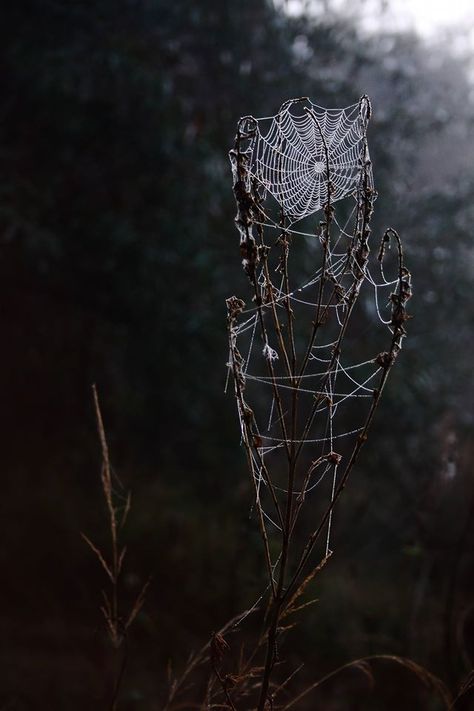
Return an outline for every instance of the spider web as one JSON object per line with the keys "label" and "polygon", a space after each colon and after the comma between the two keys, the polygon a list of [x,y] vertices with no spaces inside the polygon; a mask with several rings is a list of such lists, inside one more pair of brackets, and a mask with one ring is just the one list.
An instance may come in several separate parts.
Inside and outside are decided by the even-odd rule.
{"label": "spider web", "polygon": [[[243,265],[254,286],[253,302],[237,308],[229,322],[229,351],[228,372],[233,374],[242,440],[246,445],[258,505],[269,526],[281,531],[282,525],[275,513],[275,499],[289,494],[283,454],[299,453],[299,470],[291,493],[296,510],[307,497],[320,493],[320,503],[325,506],[333,500],[340,466],[346,463],[356,440],[364,432],[367,415],[374,400],[383,367],[380,354],[389,334],[394,334],[394,309],[393,292],[401,277],[386,278],[381,259],[369,261],[369,219],[375,195],[366,135],[371,106],[366,96],[358,103],[337,111],[324,109],[304,98],[287,102],[276,116],[259,119],[248,116],[240,120],[237,147],[230,153],[238,211],[236,222],[244,249]],[[306,243],[305,257],[295,265],[295,271],[307,274],[300,283],[292,284],[288,272],[282,268],[290,246],[302,240]],[[265,257],[249,268],[248,245],[255,243]],[[326,555],[330,548],[332,511],[327,526]],[[293,416],[296,393],[299,416]],[[274,478],[271,486],[266,473],[271,470]],[[247,192],[241,197],[241,184]],[[248,207],[250,193],[255,197]]]}
{"label": "spider web", "polygon": [[[343,109],[323,109],[307,99],[288,101],[275,116],[257,120],[247,117],[250,130],[254,128],[254,134],[249,146],[250,163],[249,178],[253,177],[259,185],[270,193],[284,210],[291,222],[296,222],[320,210],[328,200],[328,184],[331,183],[331,202],[337,202],[358,189],[361,176],[361,167],[369,161],[366,139],[366,129],[370,111],[367,97],[363,97],[360,102]],[[369,184],[373,187],[372,172],[369,166]]]}

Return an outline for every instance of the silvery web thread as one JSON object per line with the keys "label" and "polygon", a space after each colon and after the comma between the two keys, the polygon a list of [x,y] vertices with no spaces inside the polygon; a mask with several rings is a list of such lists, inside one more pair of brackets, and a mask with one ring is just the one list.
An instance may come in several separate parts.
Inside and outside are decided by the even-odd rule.
{"label": "silvery web thread", "polygon": [[[359,432],[362,428],[338,435],[333,434],[333,419],[339,404],[350,397],[372,397],[372,389],[367,387],[367,383],[379,372],[380,367],[362,383],[349,375],[348,371],[373,362],[372,360],[344,367],[338,358],[334,369],[329,378],[328,397],[333,398],[334,394],[341,399],[331,408],[328,422],[329,426],[329,435],[322,438],[305,441],[309,443],[329,442],[332,451],[334,438]],[[295,179],[295,174],[290,179],[290,186],[284,186],[280,184],[275,192],[282,202],[288,203],[296,214],[293,219],[293,223],[317,209],[324,199],[325,193],[321,185],[321,180],[316,180],[316,185],[311,189],[310,185],[303,193],[304,203],[302,212],[300,204],[294,200],[291,181]],[[344,191],[353,184],[353,169],[355,161],[355,157],[360,158],[358,150],[355,152],[354,146],[345,146],[343,150],[335,151],[336,159],[332,161],[332,166],[337,165],[336,176],[336,189],[339,189],[339,197],[336,191],[336,200],[345,196]],[[328,119],[329,112],[325,112],[321,124],[327,131],[329,126],[333,134],[327,141],[328,145],[333,145],[337,138],[343,136],[354,135],[353,126],[347,127],[343,119],[343,114]],[[243,322],[238,329],[240,334],[251,328],[252,335],[245,363],[244,373],[248,379],[253,379],[263,383],[268,382],[268,378],[252,376],[249,371],[249,366],[252,354],[257,318],[255,314]],[[288,294],[284,293],[281,285],[276,297],[276,301],[280,302],[287,297],[299,302],[314,307],[314,303],[300,299],[295,295],[317,282],[321,275],[321,270],[317,270],[313,276],[297,290],[294,290]],[[339,227],[339,234],[331,254],[332,271],[336,275],[341,261],[345,258],[345,253],[336,254],[335,249],[342,236],[349,236],[346,231],[347,225],[355,209],[355,207],[343,228],[336,219],[335,224]],[[336,377],[341,370],[356,387],[350,393],[335,393]],[[310,130],[308,130],[308,121],[300,123],[300,129],[297,133],[299,138],[307,139],[312,141],[313,153],[317,145],[317,138],[314,132],[314,121],[311,120]],[[296,173],[296,190],[301,190],[302,185],[301,178],[306,178],[309,185],[314,177],[295,168],[292,173]],[[289,145],[299,152],[295,146],[294,135],[285,128],[285,123],[281,122],[279,126],[289,140]],[[276,448],[283,446],[284,442],[275,438],[265,437],[279,442],[275,445],[261,449],[262,456]],[[367,271],[367,277],[374,287],[376,295],[378,287],[390,285],[395,282],[388,282],[383,276],[383,284],[376,284]],[[264,225],[281,231],[281,227],[265,214],[265,220]],[[260,167],[275,173],[275,164],[267,163],[260,159]],[[258,462],[254,461],[258,475],[258,491],[263,480]],[[328,466],[318,480],[306,490],[306,494],[317,486],[324,477]],[[277,353],[272,347],[265,355],[275,358],[279,357]],[[329,549],[331,519],[329,522],[326,546],[326,553]],[[289,231],[295,235],[314,236],[294,229]],[[337,473],[337,465],[334,474],[331,497],[333,497]],[[316,346],[318,350],[332,347],[334,342],[328,344]],[[264,179],[263,183],[264,187],[274,194],[268,181]],[[312,359],[322,362],[330,360],[313,355]],[[316,377],[327,373],[320,373],[307,374],[303,377]],[[315,394],[316,391],[300,388],[300,391]],[[267,519],[278,528],[280,527],[265,513]],[[355,143],[360,140],[360,134],[355,132]],[[371,394],[363,395],[357,394],[361,389]],[[290,376],[277,376],[277,380],[284,380]],[[377,311],[383,323],[387,323],[380,315],[377,301]],[[340,325],[339,308],[336,306],[336,312]],[[246,313],[252,312],[257,309],[248,309]],[[280,387],[291,387],[280,383]],[[340,261],[332,261],[335,256]],[[309,151],[304,160],[308,160]],[[274,396],[272,402],[272,410],[274,402]],[[270,412],[270,424],[272,415]]]}
{"label": "silvery web thread", "polygon": [[314,119],[316,118],[323,134],[329,153],[329,166],[333,191],[331,198],[333,203],[351,193],[360,173],[360,155],[364,135],[359,115],[359,104],[340,110],[323,110],[315,105],[311,106],[313,114],[307,113],[301,117],[291,114],[291,104],[273,119],[266,134],[259,133],[254,143],[252,160],[254,177],[271,193],[287,214],[295,222],[321,209],[327,200],[327,179],[325,175],[324,144]]}
{"label": "silvery web thread", "polygon": [[[391,280],[387,280],[385,276],[383,264],[380,259],[378,262],[378,268],[380,272],[380,281],[377,281],[375,277],[372,274],[368,263],[365,267],[364,271],[368,282],[373,287],[374,297],[374,302],[378,318],[382,324],[389,327],[390,332],[394,331],[390,326],[391,322],[391,316],[387,319],[384,318],[380,309],[380,300],[379,291],[384,290],[383,293],[387,296],[385,305],[385,309],[390,307],[390,294],[387,294],[387,289],[392,289],[399,281],[398,276]],[[337,219],[336,215],[334,221],[340,231],[340,236],[351,237],[346,231],[347,225],[342,228]]]}

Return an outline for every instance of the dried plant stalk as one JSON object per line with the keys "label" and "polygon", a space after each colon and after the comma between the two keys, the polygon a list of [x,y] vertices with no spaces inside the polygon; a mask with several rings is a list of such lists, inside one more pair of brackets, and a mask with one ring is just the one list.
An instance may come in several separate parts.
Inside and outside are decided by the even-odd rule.
{"label": "dried plant stalk", "polygon": [[[265,555],[269,594],[264,633],[257,649],[267,646],[259,683],[254,687],[257,711],[273,708],[272,676],[278,657],[277,648],[284,618],[305,606],[295,602],[330,557],[329,532],[333,512],[367,437],[384,388],[405,336],[406,305],[411,295],[411,278],[405,264],[399,235],[391,228],[384,233],[378,259],[381,264],[392,238],[399,254],[396,288],[391,295],[390,339],[389,348],[368,361],[374,366],[379,383],[371,389],[370,404],[362,426],[358,428],[352,450],[343,455],[326,445],[333,442],[332,424],[339,404],[333,396],[334,373],[342,368],[341,359],[350,326],[354,330],[354,317],[362,286],[368,279],[370,226],[376,194],[372,183],[366,131],[371,109],[368,98],[363,96],[359,105],[360,160],[351,233],[337,221],[334,200],[338,187],[333,148],[314,105],[302,108],[322,155],[314,170],[324,176],[325,184],[319,188],[326,198],[322,208],[324,217],[315,233],[321,249],[321,267],[311,284],[317,289],[310,316],[295,313],[293,306],[302,303],[291,289],[290,267],[295,236],[303,233],[291,228],[295,221],[286,211],[289,190],[301,174],[287,169],[295,164],[295,154],[285,163],[285,151],[295,149],[282,123],[291,101],[283,106],[267,134],[260,133],[258,121],[250,116],[240,120],[231,158],[242,264],[251,286],[252,300],[250,308],[235,295],[227,300],[227,319],[229,338],[229,369],[232,374],[243,445],[254,490],[256,511]],[[334,476],[330,500],[300,551],[295,534],[306,505],[308,493],[314,488],[314,475],[322,470],[321,479],[330,470]],[[280,435],[264,435],[256,411],[259,402],[251,404],[248,393],[249,381],[271,387],[275,425]],[[333,339],[311,405],[302,404],[310,369],[318,342],[328,331]],[[266,375],[249,373],[249,363],[255,339],[263,346]],[[325,414],[331,435],[312,440],[312,433],[322,410]],[[225,686],[225,704],[234,710],[243,687],[249,692],[247,684],[232,692]],[[327,545],[321,561],[311,562],[314,550],[323,533],[327,532]],[[345,253],[334,259],[333,232],[346,241]],[[239,335],[253,328],[247,357],[240,350]],[[272,219],[267,203],[270,192],[280,204],[277,221]],[[323,442],[318,457],[304,460],[309,444]],[[277,230],[277,242],[268,243],[269,228]],[[270,266],[275,249],[280,250],[276,268]],[[268,149],[271,135],[279,136],[277,144]],[[334,312],[338,318],[336,327],[328,325]],[[268,452],[280,453],[268,464]],[[274,281],[274,271],[281,277],[280,285]]]}
{"label": "dried plant stalk", "polygon": [[[128,630],[143,606],[150,580],[143,585],[128,611],[123,612],[120,604],[121,582],[121,575],[127,548],[120,540],[120,534],[131,508],[131,495],[129,491],[122,494],[117,493],[113,485],[113,476],[105,430],[96,386],[92,385],[93,399],[98,433],[102,454],[101,481],[102,489],[106,505],[109,534],[109,553],[105,552],[98,546],[85,534],[81,532],[81,536],[93,552],[107,576],[109,583],[109,591],[101,590],[103,604],[99,607],[104,617],[107,633],[113,646],[117,651],[126,640]],[[112,695],[111,708],[115,709],[119,691],[126,665],[127,657],[125,644],[125,648],[115,682]]]}

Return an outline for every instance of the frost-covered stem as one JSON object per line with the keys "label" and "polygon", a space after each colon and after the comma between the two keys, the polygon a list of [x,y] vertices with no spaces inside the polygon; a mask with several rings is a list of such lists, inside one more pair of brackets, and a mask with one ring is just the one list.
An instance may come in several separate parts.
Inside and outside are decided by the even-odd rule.
{"label": "frost-covered stem", "polygon": [[289,258],[289,244],[288,235],[285,229],[285,217],[282,210],[280,221],[282,232],[280,236],[280,240],[282,248],[282,255],[281,260],[285,298],[284,303],[287,314],[287,320],[291,354],[291,370],[293,377],[296,373],[296,348],[294,332],[294,315],[291,307],[290,298],[290,286],[288,260]]}
{"label": "frost-covered stem", "polygon": [[264,345],[267,367],[271,381],[286,453],[288,458],[290,456],[283,410],[271,357],[267,352],[269,344],[262,306],[262,295],[258,284],[256,267],[260,258],[265,259],[265,249],[262,244],[258,249],[252,234],[252,210],[259,211],[254,196],[249,189],[246,171],[244,164],[244,157],[241,151],[241,143],[245,136],[241,129],[244,119],[240,120],[235,142],[235,146],[231,154],[235,172],[235,178],[233,188],[237,206],[236,224],[241,235],[241,248],[244,270],[252,283],[261,333]]}
{"label": "frost-covered stem", "polygon": [[278,341],[285,365],[287,375],[291,377],[292,372],[288,355],[284,340],[283,338],[281,326],[276,307],[275,296],[273,286],[270,277],[266,252],[264,252],[265,248],[263,242],[262,226],[258,226],[258,232],[261,238],[262,258],[261,256],[265,276],[268,298],[270,302],[271,310],[273,318],[274,326]]}
{"label": "frost-covered stem", "polygon": [[[265,663],[261,684],[257,711],[264,711],[266,705],[271,675],[275,661],[276,655],[276,641],[278,628],[281,616],[282,606],[285,599],[284,584],[286,576],[289,549],[290,535],[290,530],[285,526],[283,532],[280,564],[278,578],[276,594],[270,609],[270,621],[267,634],[267,645]],[[287,506],[287,518],[289,509]]]}
{"label": "frost-covered stem", "polygon": [[243,307],[243,302],[239,302],[235,297],[227,300],[229,337],[231,360],[231,365],[233,374],[235,394],[239,410],[239,418],[241,423],[242,437],[246,453],[248,465],[254,489],[256,506],[258,514],[260,529],[264,546],[265,557],[268,571],[269,580],[274,598],[276,594],[273,578],[273,569],[269,544],[268,537],[258,490],[257,485],[257,479],[254,467],[251,445],[250,443],[252,436],[250,429],[250,422],[253,418],[253,414],[246,404],[243,395],[243,376],[239,364],[239,355],[236,350],[234,339],[234,334],[235,316]]}
{"label": "frost-covered stem", "polygon": [[[332,370],[341,352],[342,343],[356,302],[358,297],[361,285],[365,277],[365,269],[369,253],[368,238],[370,231],[370,221],[373,209],[372,200],[372,193],[368,185],[367,167],[365,165],[361,204],[360,205],[356,238],[355,253],[351,255],[354,267],[354,282],[347,298],[347,309],[326,373],[323,383],[319,390],[324,391]],[[308,436],[318,408],[318,400],[315,400],[308,418],[297,452],[298,457]]]}
{"label": "frost-covered stem", "polygon": [[285,592],[285,597],[289,596],[296,585],[304,567],[332,512],[337,501],[346,485],[349,475],[357,460],[361,449],[365,442],[390,371],[401,347],[401,341],[405,334],[404,323],[409,318],[406,312],[406,303],[411,297],[411,275],[404,266],[402,246],[397,232],[391,228],[384,235],[378,260],[383,260],[384,252],[384,246],[392,236],[396,239],[399,257],[398,293],[392,295],[392,337],[389,351],[379,354],[376,361],[382,367],[382,373],[378,388],[374,389],[372,403],[362,431],[359,435],[348,462],[332,497],[331,501],[318,526],[309,538],[293,576]]}
{"label": "frost-covered stem", "polygon": [[[290,453],[285,420],[282,403],[279,391],[272,359],[266,352],[265,357],[272,386],[273,394],[275,401],[279,418],[279,422],[282,432],[282,436],[284,441],[284,445],[288,459],[290,458]],[[254,288],[255,297],[257,304],[257,311],[262,338],[266,348],[269,344],[267,330],[265,324],[263,311],[261,301],[261,296],[256,277],[252,278],[252,284]]]}

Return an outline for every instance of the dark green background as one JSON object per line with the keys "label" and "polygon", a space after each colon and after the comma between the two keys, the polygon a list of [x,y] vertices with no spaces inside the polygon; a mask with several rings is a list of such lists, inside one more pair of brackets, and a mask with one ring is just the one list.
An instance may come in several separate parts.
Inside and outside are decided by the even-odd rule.
{"label": "dark green background", "polygon": [[[165,692],[168,659],[179,671],[190,653],[230,617],[256,600],[264,573],[255,522],[249,519],[251,495],[232,397],[223,394],[226,358],[225,297],[248,289],[241,269],[227,154],[239,115],[269,115],[288,97],[306,95],[325,107],[349,105],[367,91],[374,110],[369,136],[377,189],[374,240],[391,224],[401,232],[414,281],[410,335],[391,378],[371,439],[337,513],[333,559],[312,591],[320,600],[286,644],[289,666],[307,660],[301,684],[361,655],[387,652],[411,656],[455,687],[472,665],[473,596],[472,461],[473,194],[473,90],[464,60],[451,54],[449,45],[427,48],[413,35],[364,36],[354,22],[319,9],[314,18],[287,16],[264,0],[216,1],[106,0],[69,2],[29,0],[2,7],[0,28],[2,87],[0,106],[1,503],[0,709],[106,709],[110,658],[98,607],[104,575],[78,534],[82,529],[105,546],[107,533],[100,483],[100,451],[95,430],[90,384],[97,382],[115,470],[135,499],[125,534],[129,544],[123,595],[131,600],[150,572],[154,583],[129,639],[130,659],[119,709],[158,709]],[[372,693],[363,679],[350,676],[328,688],[324,709],[434,709],[404,672],[383,672]]]}

